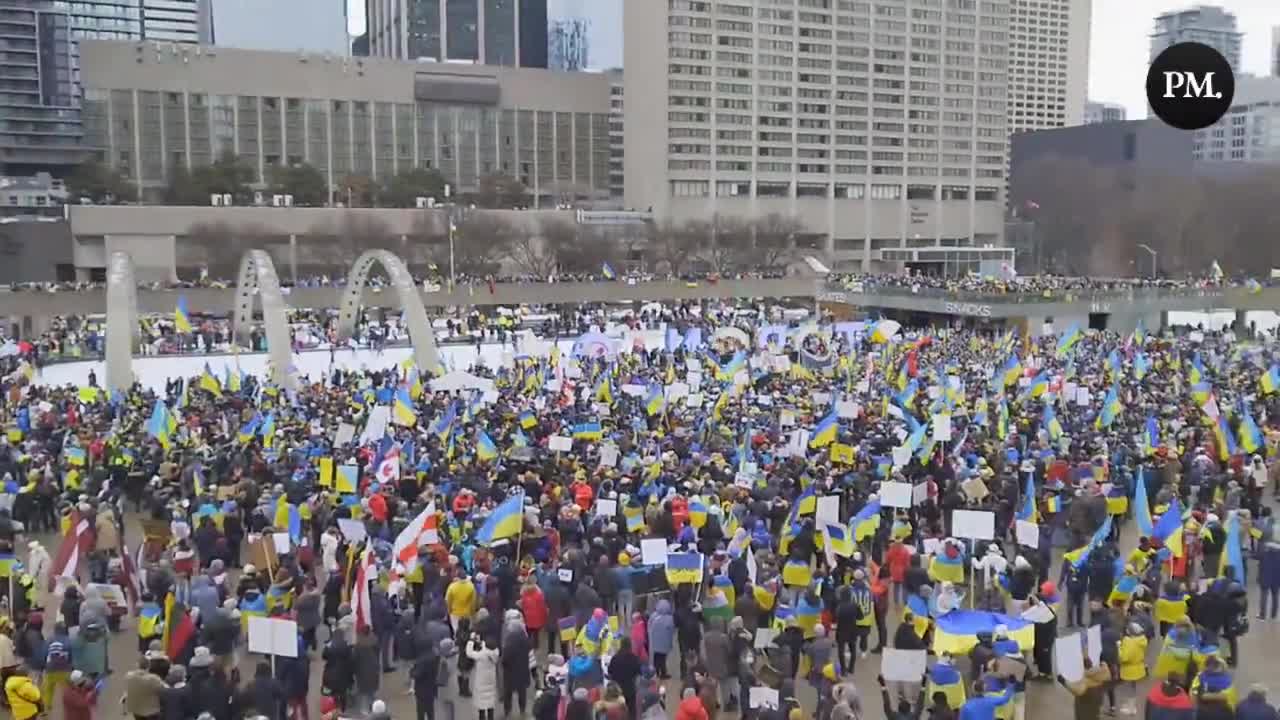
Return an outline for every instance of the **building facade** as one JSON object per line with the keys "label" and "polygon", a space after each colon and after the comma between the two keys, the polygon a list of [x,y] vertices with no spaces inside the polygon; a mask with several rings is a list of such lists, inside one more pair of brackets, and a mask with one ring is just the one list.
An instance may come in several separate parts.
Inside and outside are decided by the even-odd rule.
{"label": "building facade", "polygon": [[1092,124],[1123,121],[1127,119],[1127,111],[1125,107],[1118,103],[1087,101],[1085,108],[1083,124]]}
{"label": "building facade", "polygon": [[546,0],[366,0],[366,17],[369,39],[369,55],[378,57],[445,62],[465,62],[498,66],[547,67],[547,15]]}
{"label": "building facade", "polygon": [[347,0],[272,0],[266,3],[259,0],[210,0],[210,29],[209,36],[211,44],[222,47],[287,51],[325,52],[346,56],[351,50],[348,32]]}
{"label": "building facade", "polygon": [[624,132],[625,112],[625,85],[622,72],[616,70],[608,73],[610,88],[610,116],[609,120],[610,150],[609,172],[610,176],[610,197],[619,202],[624,199],[625,173],[625,136]]}
{"label": "building facade", "polygon": [[1011,134],[1080,124],[1084,122],[1089,64],[1091,0],[1012,0],[1008,35],[1009,49],[1009,130]]}
{"label": "building facade", "polygon": [[4,35],[4,61],[0,66],[0,161],[0,175],[30,175],[40,171],[66,172],[85,157],[80,97],[78,52],[66,14],[53,7],[51,3],[25,0],[0,0],[0,34]]}
{"label": "building facade", "polygon": [[587,20],[579,18],[551,19],[548,30],[548,67],[560,71],[582,71],[587,69],[589,61],[589,26]]}
{"label": "building facade", "polygon": [[1205,162],[1261,162],[1272,163],[1280,161],[1280,77],[1271,76],[1265,77],[1238,75],[1232,105],[1228,111],[1214,126],[1193,132],[1193,148],[1195,160]]}
{"label": "building facade", "polygon": [[667,0],[660,12],[633,2],[625,4],[625,204],[673,221],[728,215],[757,218],[774,212],[796,217],[838,269],[869,268],[920,248],[945,248],[957,255],[1000,242],[1006,142],[1010,4],[1007,0],[900,0],[874,3],[857,0],[802,0],[785,8],[760,0]]}
{"label": "building facade", "polygon": [[75,38],[136,41],[149,40],[168,42],[209,42],[210,0],[53,0],[52,5],[67,15]]}
{"label": "building facade", "polygon": [[126,173],[143,191],[164,187],[172,167],[198,168],[229,151],[252,166],[260,183],[272,165],[307,163],[321,170],[332,187],[347,175],[362,175],[378,181],[413,167],[436,168],[461,192],[475,190],[483,176],[500,173],[519,179],[540,202],[552,198],[608,198],[610,183],[609,79],[602,74],[554,73],[546,70],[458,65],[436,66],[377,58],[336,58],[324,55],[225,49],[212,52],[195,47],[92,41],[82,43],[87,137],[106,162]]}
{"label": "building facade", "polygon": [[1183,42],[1198,42],[1214,48],[1220,52],[1228,62],[1233,72],[1239,76],[1241,71],[1240,59],[1243,33],[1238,31],[1236,16],[1222,7],[1207,5],[1197,5],[1188,9],[1164,13],[1156,17],[1150,43],[1150,59],[1154,60],[1166,47]]}

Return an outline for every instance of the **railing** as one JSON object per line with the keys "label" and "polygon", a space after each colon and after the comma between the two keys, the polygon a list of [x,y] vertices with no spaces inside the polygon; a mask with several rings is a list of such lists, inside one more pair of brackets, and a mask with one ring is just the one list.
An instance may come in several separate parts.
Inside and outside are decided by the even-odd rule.
{"label": "railing", "polygon": [[987,304],[1032,304],[1062,302],[1097,302],[1183,300],[1191,298],[1225,298],[1227,291],[1235,288],[1225,287],[1197,288],[1193,287],[1177,288],[1086,289],[1044,290],[1040,292],[1003,292],[959,289],[955,290],[929,287],[912,288],[888,285],[862,285],[859,290],[833,283],[827,285],[826,292],[830,298],[838,294],[853,295],[871,295],[927,298],[951,301],[976,302]]}

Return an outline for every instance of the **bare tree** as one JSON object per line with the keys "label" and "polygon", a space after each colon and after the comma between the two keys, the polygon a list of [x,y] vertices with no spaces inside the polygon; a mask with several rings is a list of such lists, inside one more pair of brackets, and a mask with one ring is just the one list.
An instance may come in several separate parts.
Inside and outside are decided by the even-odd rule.
{"label": "bare tree", "polygon": [[673,275],[680,275],[685,272],[690,261],[698,248],[709,234],[709,225],[703,222],[691,221],[678,225],[668,220],[652,226],[647,252],[653,265]]}
{"label": "bare tree", "polygon": [[573,228],[563,221],[555,220],[545,220],[540,223],[538,232],[519,232],[513,238],[508,251],[510,258],[521,271],[537,278],[545,278],[554,273],[559,264],[562,251],[572,239]]}
{"label": "bare tree", "polygon": [[196,223],[187,230],[185,240],[192,250],[192,256],[202,258],[202,263],[211,278],[230,278],[236,276],[242,256],[251,249],[266,249],[268,243],[278,239],[266,228],[259,225],[236,225],[223,221]]}
{"label": "bare tree", "polygon": [[[508,256],[511,245],[519,234],[510,221],[495,213],[472,212],[457,226],[452,243],[454,267],[457,273],[479,277],[499,273],[501,258]],[[449,243],[445,242],[431,260],[446,272],[449,267]]]}
{"label": "bare tree", "polygon": [[751,227],[747,222],[733,217],[717,215],[713,218],[709,231],[704,237],[702,244],[698,247],[696,257],[716,273],[724,273],[741,263],[751,247]]}
{"label": "bare tree", "polygon": [[565,272],[599,274],[606,263],[613,267],[620,265],[619,248],[612,238],[598,227],[592,226],[577,226],[569,244],[561,251],[561,269]]}
{"label": "bare tree", "polygon": [[752,244],[749,255],[752,264],[769,268],[785,265],[795,256],[796,236],[804,230],[804,225],[797,217],[784,215],[780,213],[772,213],[754,220],[748,225],[752,235]]}

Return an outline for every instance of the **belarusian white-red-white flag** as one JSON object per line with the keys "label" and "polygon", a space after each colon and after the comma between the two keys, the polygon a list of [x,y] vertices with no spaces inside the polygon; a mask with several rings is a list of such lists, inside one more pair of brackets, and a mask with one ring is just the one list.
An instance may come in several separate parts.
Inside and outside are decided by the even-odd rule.
{"label": "belarusian white-red-white flag", "polygon": [[376,569],[371,549],[365,549],[362,553],[357,566],[355,584],[351,599],[351,607],[356,620],[356,629],[358,633],[362,627],[372,629],[372,613],[370,593],[370,581],[376,577]]}
{"label": "belarusian white-red-white flag", "polygon": [[70,517],[70,524],[59,546],[57,554],[53,560],[49,577],[49,591],[53,591],[56,587],[58,577],[75,578],[80,558],[80,547],[90,530],[89,520],[81,517],[78,511],[73,511]]}
{"label": "belarusian white-red-white flag", "polygon": [[401,575],[409,574],[416,567],[419,547],[439,543],[438,524],[434,502],[432,502],[402,530],[397,537],[393,546],[393,567],[400,566],[395,570]]}

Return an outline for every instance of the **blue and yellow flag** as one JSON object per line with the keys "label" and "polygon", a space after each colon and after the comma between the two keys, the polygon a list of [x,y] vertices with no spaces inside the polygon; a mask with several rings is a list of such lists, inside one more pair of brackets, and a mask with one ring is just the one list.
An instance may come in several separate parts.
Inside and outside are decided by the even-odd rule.
{"label": "blue and yellow flag", "polygon": [[168,409],[161,400],[157,398],[150,418],[147,427],[148,434],[157,440],[165,450],[169,449],[171,442],[171,427]]}
{"label": "blue and yellow flag", "polygon": [[393,401],[392,408],[393,419],[397,424],[408,427],[415,426],[417,419],[415,405],[409,391],[405,386],[401,385],[396,391]]}
{"label": "blue and yellow flag", "polygon": [[1043,423],[1048,434],[1052,440],[1057,440],[1063,436],[1063,429],[1061,423],[1056,417],[1056,413],[1051,403],[1045,403],[1043,413]]}
{"label": "blue and yellow flag", "polygon": [[1140,536],[1151,538],[1154,530],[1154,525],[1150,507],[1146,484],[1146,472],[1145,467],[1139,467],[1137,474],[1134,504],[1134,509],[1136,521],[1139,530]]}
{"label": "blue and yellow flag", "polygon": [[602,439],[603,435],[601,423],[593,421],[593,422],[580,423],[573,426],[573,438],[586,441],[598,441]]}
{"label": "blue and yellow flag", "polygon": [[833,408],[815,427],[809,441],[809,447],[812,449],[822,448],[830,444],[836,440],[838,433],[838,414]]}
{"label": "blue and yellow flag", "polygon": [[1280,389],[1280,366],[1273,364],[1261,375],[1260,382],[1260,386],[1264,394],[1271,394]]}
{"label": "blue and yellow flag", "polygon": [[1079,341],[1082,337],[1082,333],[1078,325],[1073,325],[1059,337],[1055,353],[1058,358],[1065,358]]}
{"label": "blue and yellow flag", "polygon": [[178,333],[191,333],[193,329],[188,313],[186,300],[185,296],[180,295],[177,301],[174,316],[175,328]]}
{"label": "blue and yellow flag", "polygon": [[1016,352],[1010,356],[1001,370],[1001,374],[1003,386],[1015,385],[1022,373],[1022,366]]}
{"label": "blue and yellow flag", "polygon": [[205,363],[202,373],[198,379],[198,387],[218,397],[222,396],[222,388],[220,382],[212,373],[208,363]]}
{"label": "blue and yellow flag", "polygon": [[615,280],[617,276],[614,270],[608,262],[604,262],[602,265],[602,275],[607,280]]}
{"label": "blue and yellow flag", "polygon": [[490,461],[496,459],[498,455],[498,451],[494,442],[488,434],[482,429],[477,429],[476,442],[477,457],[481,460],[486,461]]}
{"label": "blue and yellow flag", "polygon": [[850,527],[853,533],[855,542],[860,542],[873,536],[880,526],[881,501],[876,499],[863,507],[850,521]]}
{"label": "blue and yellow flag", "polygon": [[654,384],[650,387],[648,395],[645,402],[646,411],[648,415],[652,416],[662,413],[666,407],[666,400],[662,386]]}
{"label": "blue and yellow flag", "polygon": [[684,552],[682,553],[668,553],[665,571],[669,584],[701,583],[704,564],[703,554],[696,552]]}
{"label": "blue and yellow flag", "polygon": [[1023,494],[1023,500],[1021,506],[1016,514],[1016,519],[1033,523],[1038,523],[1039,517],[1036,502],[1036,493],[1032,474],[1028,472]]}
{"label": "blue and yellow flag", "polygon": [[498,540],[515,537],[521,533],[523,525],[523,514],[524,496],[523,491],[510,496],[494,509],[476,535],[476,540],[479,545],[489,546]]}

